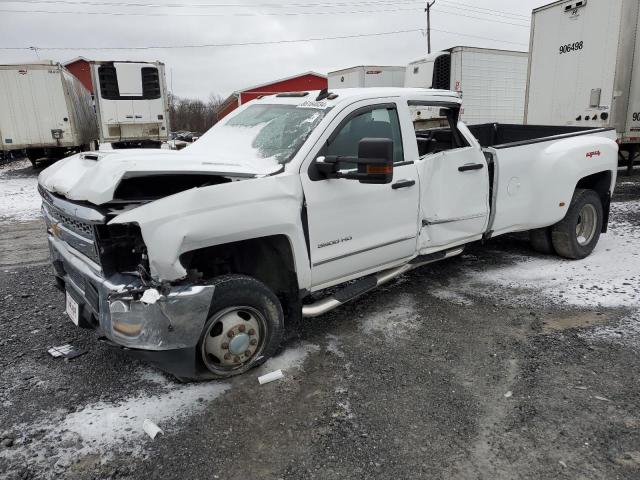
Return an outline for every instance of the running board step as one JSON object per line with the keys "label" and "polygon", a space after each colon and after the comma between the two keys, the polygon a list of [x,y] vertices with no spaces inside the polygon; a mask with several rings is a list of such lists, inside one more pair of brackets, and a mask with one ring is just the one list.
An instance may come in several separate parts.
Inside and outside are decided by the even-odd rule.
{"label": "running board step", "polygon": [[424,265],[456,256],[463,252],[464,247],[460,247],[453,249],[434,253],[428,255],[418,256],[406,264],[376,273],[363,278],[339,290],[331,296],[327,297],[308,305],[303,305],[302,312],[303,317],[316,317],[324,314],[340,306],[349,301],[354,299],[375,288],[382,285],[407,272]]}

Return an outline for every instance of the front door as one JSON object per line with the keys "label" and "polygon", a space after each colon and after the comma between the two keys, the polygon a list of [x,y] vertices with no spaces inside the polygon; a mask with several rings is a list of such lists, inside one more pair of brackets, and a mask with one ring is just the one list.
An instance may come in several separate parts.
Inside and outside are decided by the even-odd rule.
{"label": "front door", "polygon": [[[313,289],[317,290],[379,270],[410,257],[415,253],[418,228],[419,187],[415,162],[405,162],[402,130],[411,127],[406,106],[399,116],[398,107],[395,103],[378,103],[371,105],[362,102],[342,112],[320,140],[318,146],[313,152],[311,164],[307,163],[302,172],[303,187],[305,194]],[[383,185],[363,184],[355,180],[318,178],[313,172],[313,160],[322,155],[357,156],[358,144],[364,138],[392,138],[394,146],[394,170],[392,183]],[[408,118],[401,126],[400,118],[404,116]]]}

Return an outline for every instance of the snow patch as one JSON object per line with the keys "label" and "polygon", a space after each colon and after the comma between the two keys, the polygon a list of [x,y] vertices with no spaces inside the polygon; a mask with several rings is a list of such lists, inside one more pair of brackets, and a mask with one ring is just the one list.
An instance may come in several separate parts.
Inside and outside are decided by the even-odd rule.
{"label": "snow patch", "polygon": [[505,300],[514,303],[539,304],[542,298],[554,303],[594,307],[640,307],[640,230],[638,226],[621,219],[626,215],[640,212],[640,201],[612,203],[612,219],[608,234],[602,234],[595,250],[590,256],[582,260],[564,260],[556,256],[550,256],[542,258],[526,257],[500,252],[501,255],[515,264],[508,266],[488,266],[481,271],[471,265],[471,270],[461,282],[456,282],[456,286],[449,290],[456,293],[474,291],[480,294],[485,294],[492,289],[509,290]]}
{"label": "snow patch", "polygon": [[27,160],[12,162],[0,171],[0,224],[15,221],[27,221],[36,219],[41,217],[41,199],[37,191],[37,177],[25,175],[15,172],[24,169],[31,168],[31,163]]}
{"label": "snow patch", "polygon": [[620,345],[636,349],[640,349],[640,313],[636,313],[624,318],[618,324],[599,326],[580,334],[581,337],[591,341],[601,341]]}
{"label": "snow patch", "polygon": [[404,336],[410,330],[418,326],[419,320],[419,315],[416,310],[415,305],[415,301],[409,295],[402,295],[395,301],[393,306],[389,307],[384,307],[369,316],[361,325],[361,329],[364,333],[373,335],[382,334],[388,339],[396,339]]}
{"label": "snow patch", "polygon": [[340,346],[340,342],[339,338],[335,335],[331,334],[327,334],[326,339],[327,337],[327,342],[326,351],[330,352],[339,358],[345,358],[345,353],[341,350]]}
{"label": "snow patch", "polygon": [[441,300],[458,305],[469,306],[474,304],[474,302],[466,296],[458,292],[448,289],[443,288],[439,289],[431,290],[429,293],[433,296]]}
{"label": "snow patch", "polygon": [[145,419],[150,419],[168,433],[178,428],[176,420],[203,410],[213,401],[229,389],[231,385],[214,382],[184,385],[171,382],[164,375],[142,372],[141,378],[163,388],[161,393],[153,395],[140,393],[117,402],[96,402],[87,405],[77,411],[68,414],[63,411],[54,412],[41,422],[16,426],[16,430],[28,435],[32,442],[0,451],[0,457],[10,458],[23,457],[44,465],[48,464],[66,467],[77,459],[87,455],[98,454],[108,458],[115,450],[127,447],[128,454],[141,455],[144,451],[144,441],[148,441],[142,427]]}
{"label": "snow patch", "polygon": [[278,355],[266,361],[260,371],[268,372],[280,369],[286,372],[296,368],[301,368],[307,356],[320,350],[319,346],[314,344],[304,343],[287,349]]}
{"label": "snow patch", "polygon": [[206,402],[197,399],[212,401],[231,387],[227,384],[211,383],[203,383],[169,388],[167,392],[154,396],[143,395],[131,398],[116,404],[101,402],[89,405],[77,412],[69,414],[53,431],[59,434],[68,435],[78,435],[86,447],[104,450],[112,446],[129,440],[142,434],[142,424],[145,418],[150,419],[167,430],[163,423],[204,409]]}

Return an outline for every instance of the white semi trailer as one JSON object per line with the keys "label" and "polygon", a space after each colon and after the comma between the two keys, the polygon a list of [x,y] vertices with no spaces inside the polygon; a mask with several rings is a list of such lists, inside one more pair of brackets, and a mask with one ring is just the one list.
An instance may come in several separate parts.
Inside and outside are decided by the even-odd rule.
{"label": "white semi trailer", "polygon": [[[405,87],[417,87],[450,90],[460,93],[464,100],[464,106],[460,118],[468,124],[479,124],[495,122],[510,124],[522,124],[524,119],[524,104],[527,75],[527,64],[528,54],[523,52],[461,46],[457,46],[442,51],[430,54],[425,57],[412,62],[406,67],[405,80]],[[436,126],[439,118],[439,109],[413,108],[414,121],[423,122],[427,126]]]}
{"label": "white semi trailer", "polygon": [[160,62],[102,61],[90,61],[90,67],[92,84],[94,89],[96,111],[100,125],[100,143],[110,143],[114,148],[157,147],[168,140],[169,126],[169,113],[164,64]]}
{"label": "white semi trailer", "polygon": [[638,0],[567,0],[554,2],[533,10],[530,43],[530,59],[526,103],[526,122],[530,124],[567,125],[590,127],[612,127],[616,129],[620,150],[628,154],[624,159],[630,172],[640,147],[640,43],[639,26],[640,4]]}
{"label": "white semi trailer", "polygon": [[404,87],[405,66],[369,66],[357,66],[328,73],[328,85],[329,89],[344,88],[396,87]]}
{"label": "white semi trailer", "polygon": [[34,166],[41,159],[58,159],[72,153],[90,149],[98,138],[97,121],[90,94],[74,76],[59,64],[51,62],[42,62],[32,64],[0,65],[0,159],[24,152]]}

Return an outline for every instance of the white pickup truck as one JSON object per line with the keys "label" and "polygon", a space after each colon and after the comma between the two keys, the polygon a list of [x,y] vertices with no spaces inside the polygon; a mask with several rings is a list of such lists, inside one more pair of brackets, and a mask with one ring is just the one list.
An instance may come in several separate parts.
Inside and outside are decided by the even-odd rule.
{"label": "white pickup truck", "polygon": [[[107,343],[136,353],[181,378],[220,378],[242,373],[275,353],[288,320],[319,316],[414,268],[460,254],[466,244],[512,232],[530,231],[533,248],[576,260],[588,256],[607,227],[610,198],[616,180],[617,152],[615,130],[490,124],[467,127],[458,120],[462,100],[454,92],[423,89],[373,88],[281,94],[263,97],[245,105],[208,131],[199,141],[179,152],[148,150],[82,153],[58,162],[41,173],[39,183],[55,275],[59,287],[66,292],[67,313],[77,325],[95,329]],[[448,127],[415,132],[409,109],[414,106],[439,107]]]}

